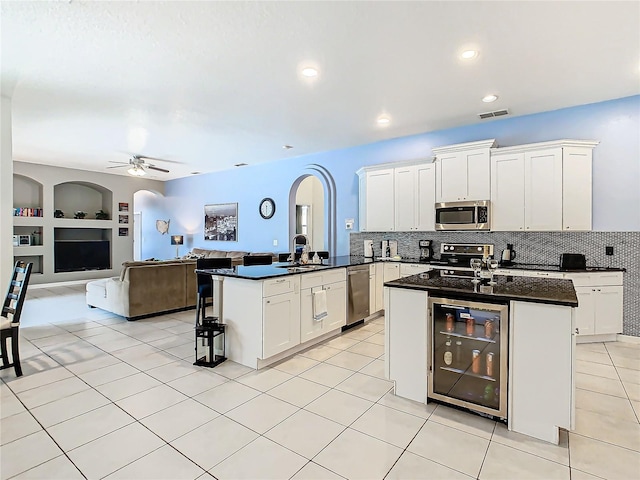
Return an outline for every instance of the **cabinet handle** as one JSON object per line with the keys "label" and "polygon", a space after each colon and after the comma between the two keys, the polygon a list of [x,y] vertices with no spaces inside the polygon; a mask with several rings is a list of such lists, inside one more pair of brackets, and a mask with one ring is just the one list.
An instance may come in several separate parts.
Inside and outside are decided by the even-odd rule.
{"label": "cabinet handle", "polygon": [[272,303],[268,300],[265,302],[268,304]]}
{"label": "cabinet handle", "polygon": [[286,279],[279,279],[281,280],[276,280],[276,283],[282,283],[286,281]]}
{"label": "cabinet handle", "polygon": [[579,334],[579,329],[577,326],[575,329],[575,333],[578,334]]}

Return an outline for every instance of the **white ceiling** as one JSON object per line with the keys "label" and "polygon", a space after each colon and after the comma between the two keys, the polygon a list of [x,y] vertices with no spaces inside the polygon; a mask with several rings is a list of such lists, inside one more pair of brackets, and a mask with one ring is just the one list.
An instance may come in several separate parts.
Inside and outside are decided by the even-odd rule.
{"label": "white ceiling", "polygon": [[[164,180],[230,168],[241,162],[252,164],[362,144],[422,132],[476,123],[480,112],[506,108],[515,116],[632,95],[640,93],[640,2],[240,2],[185,1],[151,2],[30,2],[1,1],[2,95],[12,97],[14,160],[125,174],[126,168],[106,170],[109,161],[128,161],[127,152],[167,159],[181,164],[155,162],[172,173],[151,172],[151,177]],[[317,65],[321,74],[314,80],[303,79],[298,70],[306,65]],[[476,47],[481,53],[474,61],[461,61],[457,55],[466,47]],[[383,112],[392,119],[390,126],[380,128],[374,120]],[[487,92],[499,95],[498,101],[488,105],[480,101]],[[284,151],[283,144],[291,144],[296,148]]]}

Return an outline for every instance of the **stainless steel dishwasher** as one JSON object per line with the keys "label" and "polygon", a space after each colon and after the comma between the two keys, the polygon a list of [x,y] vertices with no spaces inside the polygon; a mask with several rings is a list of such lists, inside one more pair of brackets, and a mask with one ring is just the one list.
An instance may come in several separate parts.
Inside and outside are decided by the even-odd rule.
{"label": "stainless steel dishwasher", "polygon": [[347,266],[348,292],[348,300],[347,327],[369,316],[369,265]]}

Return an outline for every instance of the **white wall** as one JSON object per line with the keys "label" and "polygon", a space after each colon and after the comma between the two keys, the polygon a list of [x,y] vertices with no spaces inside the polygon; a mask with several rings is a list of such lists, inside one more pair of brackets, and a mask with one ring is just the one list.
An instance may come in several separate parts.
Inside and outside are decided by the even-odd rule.
{"label": "white wall", "polygon": [[311,205],[311,221],[312,233],[310,239],[313,250],[324,250],[325,215],[324,214],[324,197],[323,186],[319,179],[314,176],[307,176],[300,184],[296,193],[296,205]]}
{"label": "white wall", "polygon": [[[119,275],[122,262],[133,259],[133,224],[134,192],[141,190],[149,190],[164,195],[164,183],[160,181],[117,175],[19,162],[13,162],[13,173],[33,179],[43,185],[42,205],[44,216],[39,219],[28,219],[35,225],[42,226],[43,247],[41,249],[43,257],[43,274],[33,276],[31,283],[46,283],[107,277]],[[91,226],[102,229],[111,229],[111,269],[82,272],[74,272],[54,273],[53,242],[55,227],[87,228]],[[87,183],[97,185],[111,192],[110,205],[104,207],[95,203],[95,198],[90,197],[86,208],[80,208],[88,213],[86,220],[73,220],[73,212],[65,212],[65,219],[53,219],[54,205],[54,187],[65,182]],[[129,203],[129,224],[118,224],[118,216],[123,213],[118,211],[118,203]],[[105,221],[92,220],[95,216],[95,210],[104,209],[110,216],[111,220]],[[2,206],[11,214],[9,206],[14,202],[11,196],[7,202],[3,197]],[[129,227],[129,236],[119,236],[118,232],[120,227]],[[11,232],[12,217],[9,217],[9,232]],[[12,250],[3,248],[3,252]],[[3,183],[5,177],[3,170]],[[72,208],[71,203],[67,208]],[[65,201],[69,202],[69,197]]]}
{"label": "white wall", "polygon": [[13,221],[11,208],[13,196],[13,181],[12,140],[11,117],[11,101],[8,97],[0,96],[0,128],[1,132],[0,151],[0,204],[2,207],[0,214],[0,291],[4,298],[5,293],[8,286],[11,275],[13,263],[12,246],[12,223]]}

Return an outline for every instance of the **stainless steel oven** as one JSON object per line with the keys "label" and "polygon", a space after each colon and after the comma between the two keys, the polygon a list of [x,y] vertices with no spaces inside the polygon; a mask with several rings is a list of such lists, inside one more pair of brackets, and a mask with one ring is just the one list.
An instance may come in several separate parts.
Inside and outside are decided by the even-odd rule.
{"label": "stainless steel oven", "polygon": [[448,202],[435,204],[435,226],[436,230],[490,230],[490,200],[483,201]]}

